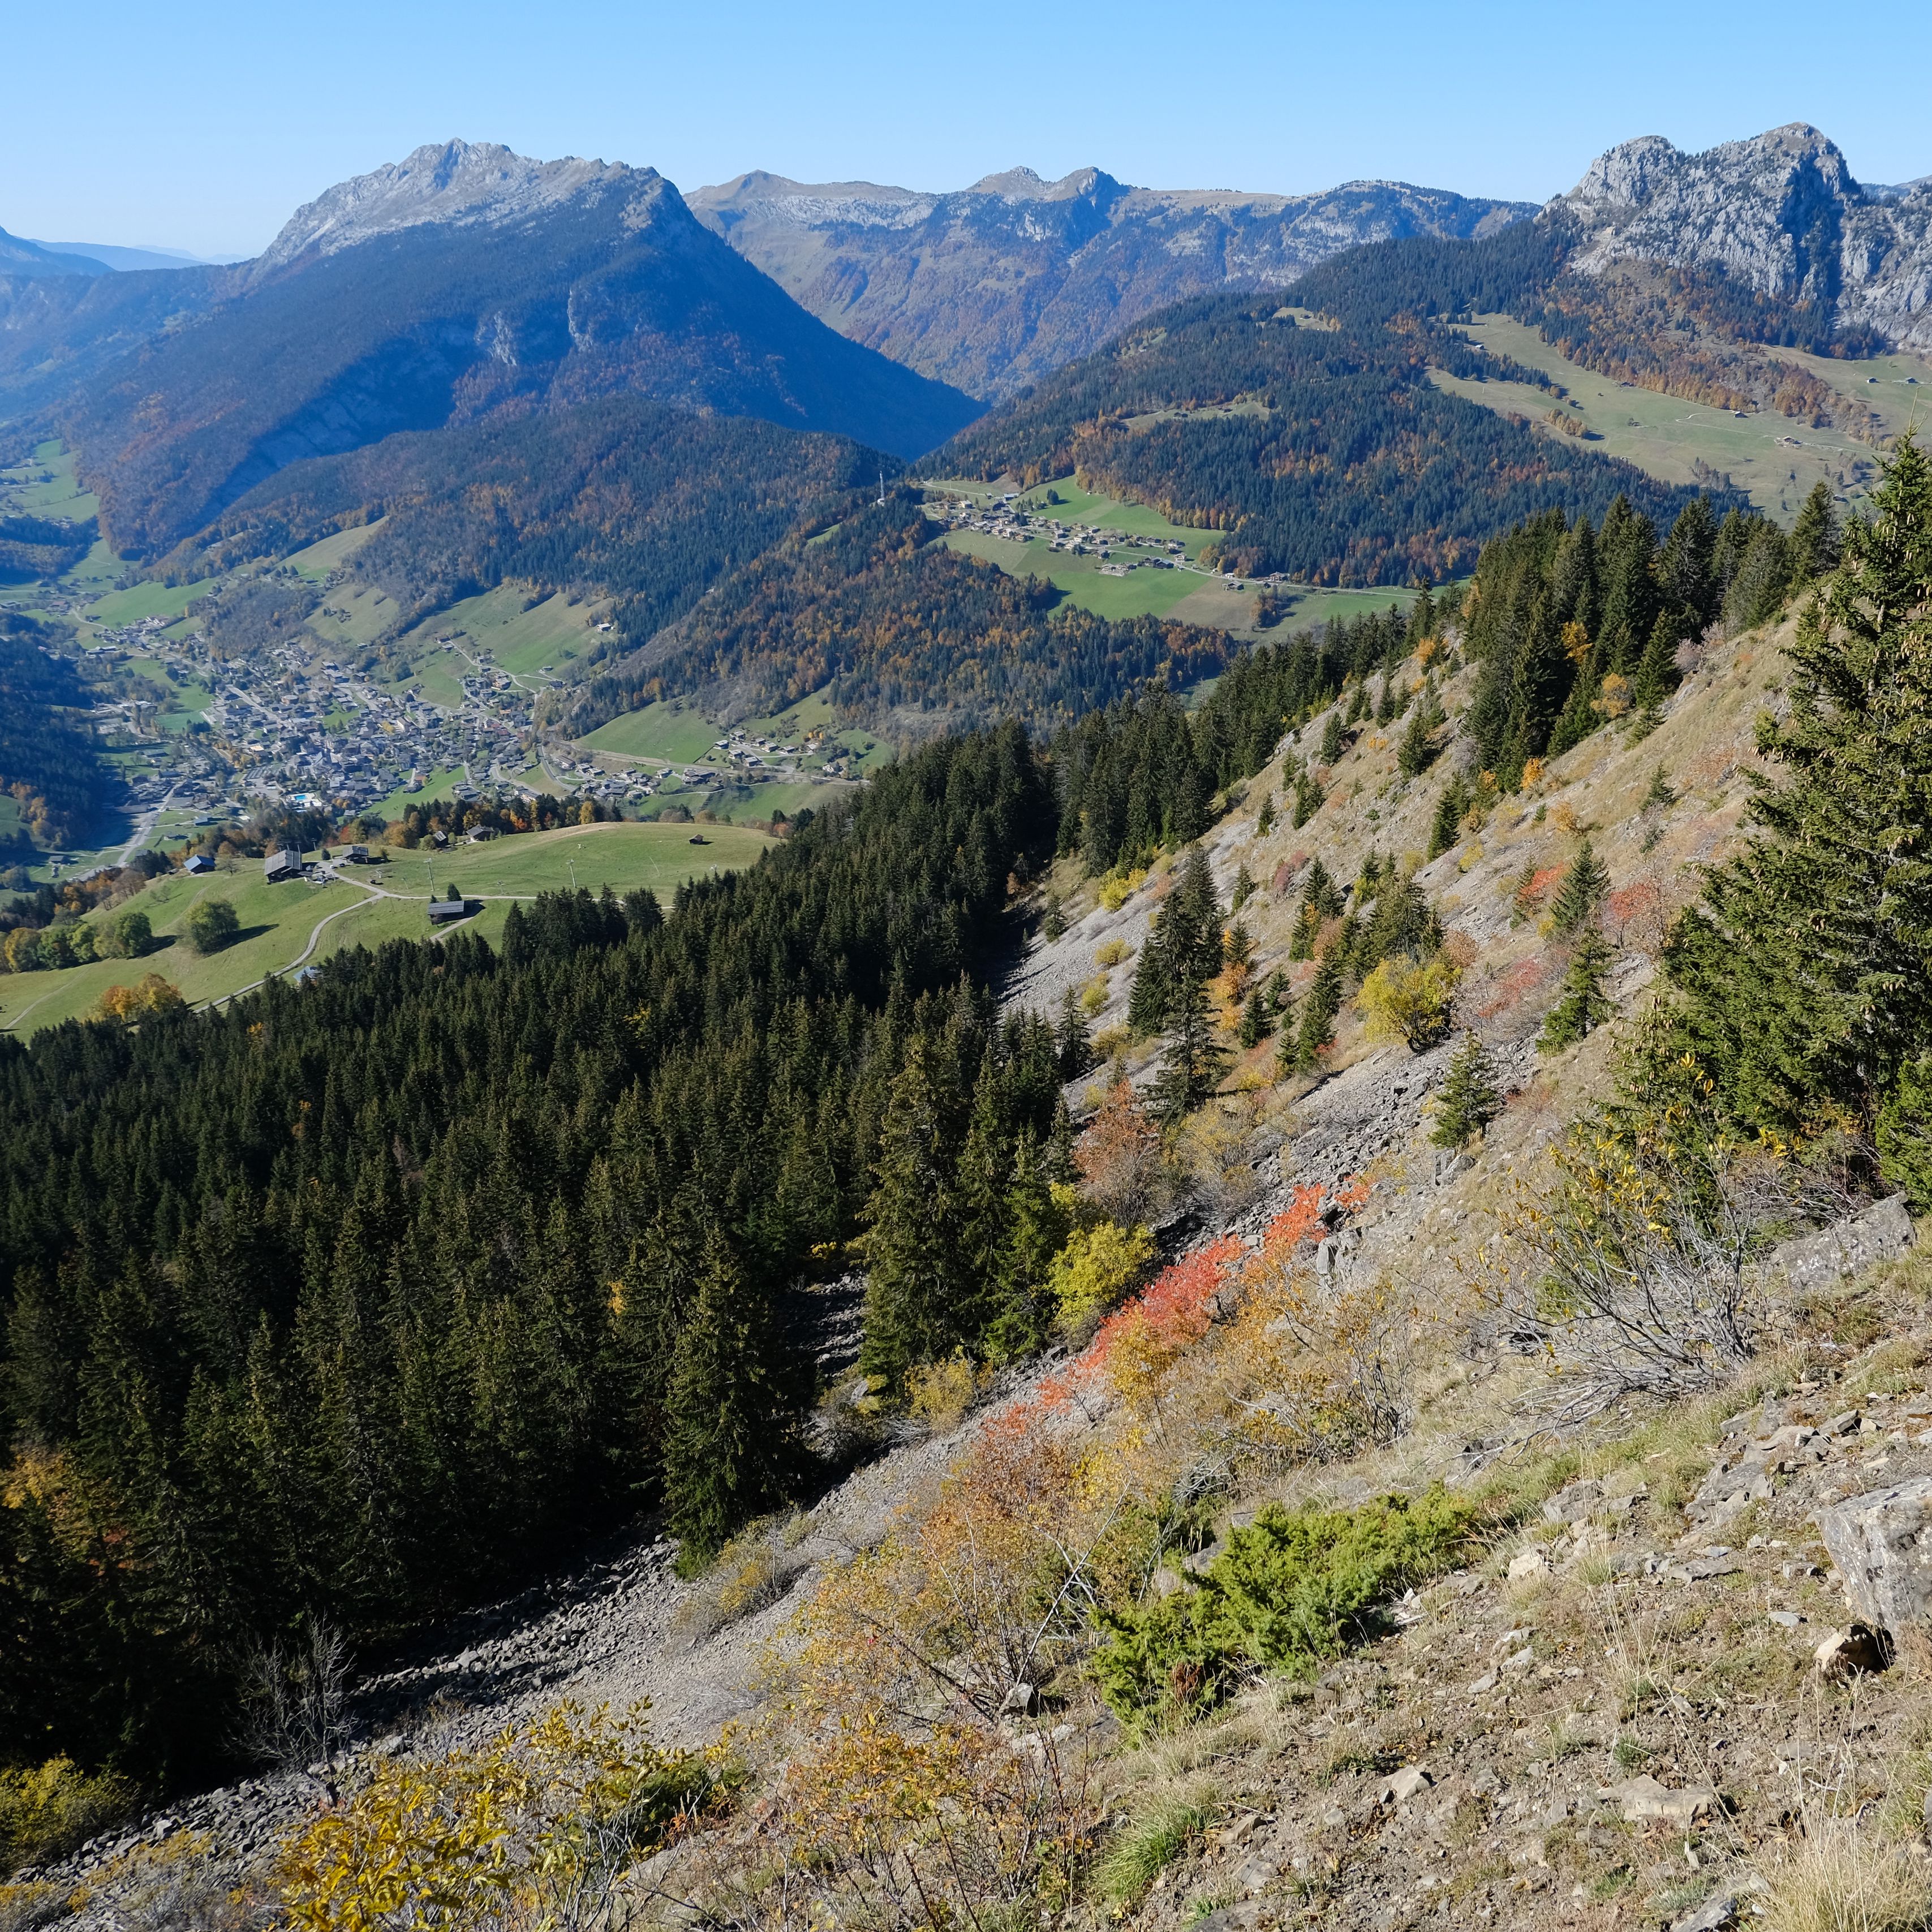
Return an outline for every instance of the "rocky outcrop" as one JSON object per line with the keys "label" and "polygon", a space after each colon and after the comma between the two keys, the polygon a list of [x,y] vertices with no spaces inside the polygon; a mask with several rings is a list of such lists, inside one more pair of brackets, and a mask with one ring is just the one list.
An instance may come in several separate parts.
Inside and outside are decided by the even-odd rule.
{"label": "rocky outcrop", "polygon": [[1769,1257],[1772,1269],[1783,1274],[1794,1290],[1808,1292],[1852,1276],[1868,1268],[1902,1256],[1914,1243],[1914,1226],[1904,1194],[1884,1199],[1813,1234],[1781,1244]]}
{"label": "rocky outcrop", "polygon": [[1849,1606],[1860,1621],[1895,1638],[1932,1618],[1932,1478],[1923,1477],[1854,1496],[1820,1511],[1817,1520],[1822,1539],[1840,1573]]}
{"label": "rocky outcrop", "polygon": [[1611,148],[1594,161],[1575,188],[1549,206],[1579,224],[1584,238],[1571,266],[1585,273],[1599,272],[1618,262],[1642,260],[1680,266],[1714,267],[1760,293],[1830,312],[1842,330],[1866,325],[1900,346],[1932,350],[1932,188],[1921,182],[1900,188],[1866,189],[1854,178],[1840,151],[1814,127],[1797,122],[1754,137],[1688,154],[1659,136],[1646,136]]}
{"label": "rocky outcrop", "polygon": [[820,318],[847,334],[925,373],[982,395],[1006,394],[1100,345],[1142,315],[1178,298],[1222,288],[1280,286],[1348,247],[1413,235],[1468,237],[1487,234],[1531,212],[1529,207],[1394,182],[1364,181],[1304,196],[1136,188],[1090,166],[1050,182],[1024,166],[988,176],[965,190],[935,194],[863,182],[806,184],[759,171],[688,196],[698,216]]}
{"label": "rocky outcrop", "polygon": [[253,266],[252,277],[257,280],[304,255],[325,256],[383,234],[424,224],[500,224],[551,209],[580,196],[650,190],[662,178],[655,171],[572,157],[544,162],[523,157],[500,144],[454,140],[421,146],[403,160],[338,183],[296,212]]}

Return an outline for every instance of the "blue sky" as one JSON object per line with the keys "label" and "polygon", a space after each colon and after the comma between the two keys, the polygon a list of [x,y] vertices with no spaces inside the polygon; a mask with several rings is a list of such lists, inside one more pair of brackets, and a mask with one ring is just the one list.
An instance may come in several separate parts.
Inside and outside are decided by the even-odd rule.
{"label": "blue sky", "polygon": [[1696,148],[1802,118],[1833,136],[1862,179],[1892,182],[1932,172],[1932,124],[1923,108],[1932,52],[1932,8],[1839,12],[1784,4],[1445,6],[1223,4],[1213,9],[1071,0],[916,0],[818,8],[741,0],[726,8],[550,0],[544,5],[332,0],[330,5],[98,0],[84,12],[14,3],[0,17],[10,76],[0,227],[44,238],[176,246],[209,255],[253,253],[296,206],[333,182],[448,136],[500,140],[533,155],[578,154],[654,166],[688,188],[760,166],[808,180],[855,178],[947,188],[1021,163],[1052,177],[1091,163],[1142,184],[1306,190],[1375,176],[1534,201],[1568,187],[1603,147],[1648,132]]}

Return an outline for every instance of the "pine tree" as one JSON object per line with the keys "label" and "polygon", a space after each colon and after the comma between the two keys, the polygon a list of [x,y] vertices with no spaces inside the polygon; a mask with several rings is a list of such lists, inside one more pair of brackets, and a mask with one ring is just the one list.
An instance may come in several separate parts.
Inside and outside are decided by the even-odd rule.
{"label": "pine tree", "polygon": [[1056,1039],[1057,1060],[1060,1078],[1065,1082],[1076,1079],[1092,1069],[1094,1057],[1088,1025],[1080,1006],[1078,990],[1070,986],[1063,994]]}
{"label": "pine tree", "polygon": [[1502,1112],[1503,1104],[1493,1060],[1478,1034],[1469,1030],[1450,1061],[1438,1096],[1435,1124],[1430,1138],[1435,1145],[1446,1148],[1460,1148],[1480,1132]]}
{"label": "pine tree", "polygon": [[1719,599],[1712,566],[1718,526],[1708,496],[1700,494],[1680,512],[1660,554],[1656,568],[1659,587],[1664,603],[1687,614],[1686,634],[1697,634],[1717,616]]}
{"label": "pine tree", "polygon": [[1181,974],[1176,962],[1175,902],[1172,896],[1156,914],[1140,952],[1130,989],[1127,1016],[1130,1031],[1143,1039],[1161,1030],[1166,1024]]}
{"label": "pine tree", "polygon": [[1257,816],[1257,836],[1265,838],[1271,833],[1276,823],[1276,811],[1274,792],[1270,789],[1264,796]]}
{"label": "pine tree", "polygon": [[1457,772],[1451,776],[1439,798],[1433,818],[1427,857],[1432,860],[1453,847],[1460,838],[1461,822],[1471,802],[1467,783],[1462,773]]}
{"label": "pine tree", "polygon": [[1640,710],[1654,710],[1676,686],[1678,676],[1675,662],[1677,645],[1684,632],[1683,614],[1666,610],[1658,614],[1642,658],[1632,680],[1632,698]]}
{"label": "pine tree", "polygon": [[793,1475],[790,1419],[776,1365],[775,1329],[764,1299],[748,1290],[722,1232],[713,1226],[706,1237],[693,1306],[676,1342],[667,1402],[664,1462],[667,1521],[682,1544],[677,1564],[687,1576],[706,1564],[736,1528],[784,1498]]}
{"label": "pine tree", "polygon": [[897,1388],[909,1367],[944,1357],[966,1336],[966,1309],[971,1286],[962,1276],[957,1180],[958,1135],[946,1117],[951,1096],[933,1048],[922,1039],[914,1042],[904,1068],[894,1081],[880,1135],[874,1190],[866,1210],[866,1255],[868,1275],[860,1366]]}
{"label": "pine tree", "polygon": [[1540,1054],[1558,1053],[1582,1040],[1612,1016],[1614,1010],[1606,988],[1614,956],[1599,926],[1593,921],[1580,931],[1558,1000],[1549,1016],[1538,1043]]}
{"label": "pine tree", "polygon": [[1272,1032],[1274,1022],[1262,988],[1258,986],[1250,991],[1243,1010],[1238,1036],[1242,1049],[1252,1050]]}
{"label": "pine tree", "polygon": [[1381,689],[1375,706],[1374,718],[1377,727],[1384,728],[1392,724],[1398,716],[1394,689],[1394,678],[1386,671],[1382,678]]}
{"label": "pine tree", "polygon": [[1178,998],[1171,1019],[1170,1039],[1151,1093],[1156,1114],[1167,1126],[1174,1126],[1204,1102],[1216,1089],[1226,1052],[1216,1040],[1203,982],[1190,979]]}
{"label": "pine tree", "polygon": [[1837,568],[1841,554],[1841,532],[1833,494],[1829,484],[1822,478],[1814,485],[1795,521],[1790,537],[1790,557],[1794,580],[1802,585]]}
{"label": "pine tree", "polygon": [[1330,710],[1324,730],[1319,749],[1319,762],[1330,767],[1339,760],[1343,749],[1344,728],[1342,710],[1339,704]]}
{"label": "pine tree", "polygon": [[1431,742],[1432,727],[1428,715],[1429,707],[1425,703],[1418,704],[1412,712],[1409,722],[1397,748],[1398,767],[1405,777],[1414,778],[1426,770],[1436,754]]}
{"label": "pine tree", "polygon": [[1344,978],[1340,946],[1332,947],[1320,962],[1303,1004],[1297,1040],[1295,1064],[1298,1071],[1310,1072],[1318,1064],[1320,1052],[1332,1042],[1335,1020],[1341,1010]]}
{"label": "pine tree", "polygon": [[1606,866],[1595,855],[1590,838],[1586,835],[1560,885],[1551,908],[1553,929],[1564,936],[1576,932],[1592,916],[1610,889],[1610,876]]}
{"label": "pine tree", "polygon": [[1760,835],[1742,854],[1707,874],[1702,898],[1682,920],[1664,954],[1666,974],[1685,996],[1680,1016],[1682,1042],[1717,1085],[1729,1117],[1745,1125],[1798,1132],[1834,1110],[1868,1125],[1887,1103],[1904,1066],[1932,1045],[1932,465],[1913,437],[1902,437],[1872,496],[1872,516],[1846,525],[1841,565],[1806,609],[1792,647],[1789,713],[1760,728],[1759,750],[1784,773],[1784,782],[1759,793],[1750,807]]}
{"label": "pine tree", "polygon": [[1526,632],[1515,658],[1507,725],[1496,770],[1506,790],[1519,786],[1528,760],[1544,754],[1574,676],[1548,598],[1538,593],[1532,606]]}
{"label": "pine tree", "polygon": [[1324,801],[1324,795],[1320,788],[1309,774],[1304,772],[1297,776],[1292,822],[1294,829],[1299,830],[1319,811]]}
{"label": "pine tree", "polygon": [[1244,861],[1239,865],[1232,890],[1231,909],[1238,913],[1258,889],[1257,884],[1249,872]]}
{"label": "pine tree", "polygon": [[1435,631],[1438,611],[1429,587],[1425,584],[1410,610],[1404,637],[1404,654],[1413,653]]}

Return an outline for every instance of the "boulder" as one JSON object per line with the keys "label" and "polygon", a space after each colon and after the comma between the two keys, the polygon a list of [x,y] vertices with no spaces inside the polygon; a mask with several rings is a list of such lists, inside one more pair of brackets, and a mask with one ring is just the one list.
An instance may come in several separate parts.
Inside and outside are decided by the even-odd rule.
{"label": "boulder", "polygon": [[1699,1815],[1713,1810],[1717,1802],[1715,1792],[1708,1787],[1694,1786],[1672,1790],[1646,1773],[1615,1786],[1600,1788],[1597,1795],[1602,1802],[1617,1804],[1627,1822],[1665,1822],[1678,1829],[1688,1830]]}
{"label": "boulder", "polygon": [[1384,1780],[1378,1793],[1380,1802],[1400,1806],[1430,1787],[1432,1780],[1427,1771],[1421,1766],[1412,1766],[1402,1768]]}
{"label": "boulder", "polygon": [[1902,1193],[1880,1202],[1818,1232],[1780,1244],[1770,1256],[1770,1267],[1784,1272],[1793,1288],[1803,1292],[1826,1286],[1905,1252],[1913,1244],[1912,1222]]}
{"label": "boulder", "polygon": [[1740,1901],[1737,1890],[1720,1890],[1700,1904],[1671,1922],[1668,1932],[1719,1932],[1735,1923],[1738,1916]]}
{"label": "boulder", "polygon": [[1852,1497],[1819,1510],[1817,1520],[1821,1536],[1843,1580],[1849,1606],[1860,1621],[1894,1637],[1927,1620],[1932,1610],[1932,1478],[1920,1478]]}

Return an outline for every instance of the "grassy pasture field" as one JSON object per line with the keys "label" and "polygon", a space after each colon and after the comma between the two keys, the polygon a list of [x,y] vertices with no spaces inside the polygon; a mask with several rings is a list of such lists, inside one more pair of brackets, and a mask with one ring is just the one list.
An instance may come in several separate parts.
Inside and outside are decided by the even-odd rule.
{"label": "grassy pasture field", "polygon": [[[1822,476],[1847,503],[1864,500],[1860,473],[1874,464],[1874,449],[1837,428],[1823,429],[1768,411],[1742,416],[1616,382],[1570,362],[1531,328],[1508,317],[1480,317],[1462,332],[1469,337],[1559,381],[1569,392],[1559,406],[1596,432],[1591,447],[1629,460],[1665,482],[1694,484],[1699,461],[1729,476],[1760,511],[1788,525],[1814,483]],[[1932,394],[1932,362],[1913,356],[1889,356],[1870,362],[1840,362],[1780,349],[1770,353],[1802,364],[1843,392],[1872,406],[1891,429],[1904,426],[1917,397]],[[1494,411],[1543,421],[1556,400],[1531,385],[1460,379],[1431,370],[1436,386]]]}
{"label": "grassy pasture field", "polygon": [[320,582],[339,568],[374,536],[386,519],[379,518],[364,524],[344,530],[291,554],[284,560],[308,580]]}
{"label": "grassy pasture field", "polygon": [[609,721],[580,741],[588,748],[630,758],[655,758],[682,764],[703,759],[709,754],[718,736],[718,726],[697,711],[676,700],[660,700]]}
{"label": "grassy pasture field", "polygon": [[573,602],[562,592],[538,600],[530,589],[506,584],[449,606],[410,629],[399,642],[401,652],[412,656],[434,652],[436,640],[460,631],[459,650],[518,677],[542,680],[545,665],[562,666],[583,656],[606,608],[605,601]]}
{"label": "grassy pasture field", "polygon": [[[1051,551],[1043,536],[1024,544],[978,531],[953,531],[942,540],[951,548],[994,563],[1014,576],[1032,576],[1052,584],[1072,604],[1112,621],[1150,614],[1213,628],[1248,633],[1255,628],[1257,592],[1234,589],[1231,580],[1194,571],[1142,567],[1122,576],[1103,574],[1100,558]],[[1219,533],[1173,524],[1146,506],[1122,502],[1081,489],[1070,477],[1035,487],[1019,496],[1016,506],[1028,512],[1157,541],[1180,542],[1190,562]],[[1287,622],[1294,627],[1385,609],[1392,601],[1406,608],[1414,593],[1406,589],[1340,590],[1291,586],[1276,592],[1290,604]],[[1006,493],[1006,484],[947,478],[928,485],[930,495],[962,496],[981,505]]]}
{"label": "grassy pasture field", "polygon": [[[198,880],[177,874],[156,882],[127,904],[146,913],[161,944],[142,960],[100,961],[62,970],[0,975],[0,1026],[26,1035],[91,1011],[109,986],[132,984],[147,972],[159,972],[195,1004],[224,998],[272,974],[285,970],[303,955],[318,924],[327,919],[310,958],[320,960],[347,946],[429,935],[426,906],[432,864],[428,854],[397,853],[388,865],[358,874],[406,897],[380,897],[350,883],[265,884],[255,861]],[[571,886],[573,858],[577,883],[590,890],[652,889],[668,908],[678,885],[688,878],[751,865],[774,842],[749,828],[612,823],[500,839],[434,855],[434,876],[439,893],[453,884],[472,896],[502,892],[523,898]],[[202,897],[225,898],[236,906],[242,935],[227,950],[202,958],[181,938],[190,909]],[[488,901],[460,928],[499,938],[509,902]],[[110,922],[125,908],[88,916],[90,924]]]}
{"label": "grassy pasture field", "polygon": [[170,586],[153,581],[141,583],[100,598],[82,614],[94,626],[113,628],[128,626],[149,617],[180,618],[185,612],[189,604],[213,588],[214,580],[209,578],[186,585]]}

